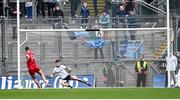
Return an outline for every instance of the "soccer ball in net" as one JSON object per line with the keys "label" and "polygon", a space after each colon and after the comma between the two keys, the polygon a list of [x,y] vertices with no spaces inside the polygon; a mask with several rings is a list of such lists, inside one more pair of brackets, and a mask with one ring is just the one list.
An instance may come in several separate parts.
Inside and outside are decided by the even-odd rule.
{"label": "soccer ball in net", "polygon": [[88,82],[88,78],[84,77],[83,80],[86,82]]}

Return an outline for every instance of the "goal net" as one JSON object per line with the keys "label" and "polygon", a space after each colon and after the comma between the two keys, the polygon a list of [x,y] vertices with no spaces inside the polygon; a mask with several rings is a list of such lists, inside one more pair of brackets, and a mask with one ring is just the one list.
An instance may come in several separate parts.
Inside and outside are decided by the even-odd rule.
{"label": "goal net", "polygon": [[[92,87],[135,87],[136,85],[137,75],[135,71],[135,63],[139,58],[141,53],[144,55],[145,59],[148,63],[147,77],[146,84],[149,87],[153,87],[156,81],[156,74],[165,73],[165,59],[167,55],[167,32],[166,28],[136,28],[124,29],[118,28],[120,29],[62,29],[48,30],[42,31],[42,29],[37,30],[35,29],[22,30],[20,33],[21,40],[20,51],[21,49],[20,56],[20,70],[21,88],[38,88],[31,79],[29,75],[26,63],[25,52],[25,47],[29,47],[35,54],[36,60],[39,66],[46,76],[51,75],[54,67],[55,67],[54,61],[57,59],[61,59],[63,64],[67,66],[71,66],[72,70],[70,74],[73,75],[78,75],[80,78],[88,80],[92,84]],[[61,88],[63,87],[59,84],[60,76],[56,76],[48,80],[52,88]],[[77,82],[71,80],[70,84],[76,88],[89,87]],[[40,76],[36,75],[42,85],[44,86],[43,82]],[[163,81],[164,77],[162,76],[161,82],[165,85]],[[171,34],[170,39],[173,40],[173,36]],[[172,30],[170,33],[172,34]]]}

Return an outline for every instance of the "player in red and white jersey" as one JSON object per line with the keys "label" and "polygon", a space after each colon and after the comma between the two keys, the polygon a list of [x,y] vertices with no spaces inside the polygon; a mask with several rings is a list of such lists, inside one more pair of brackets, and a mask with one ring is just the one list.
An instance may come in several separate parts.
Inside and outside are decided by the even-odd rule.
{"label": "player in red and white jersey", "polygon": [[45,77],[43,73],[39,67],[36,62],[34,53],[31,51],[29,47],[25,47],[26,54],[25,55],[27,59],[27,63],[28,71],[30,75],[38,87],[39,88],[41,88],[41,86],[35,76],[35,73],[38,73],[42,78],[46,85],[48,85],[48,82]]}

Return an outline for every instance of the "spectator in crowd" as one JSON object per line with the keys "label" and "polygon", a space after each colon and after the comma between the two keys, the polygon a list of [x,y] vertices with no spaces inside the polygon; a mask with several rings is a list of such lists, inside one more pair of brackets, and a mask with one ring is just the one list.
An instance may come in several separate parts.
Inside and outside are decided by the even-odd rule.
{"label": "spectator in crowd", "polygon": [[71,0],[71,16],[74,17],[75,17],[78,7],[79,3],[80,5],[80,0]]}
{"label": "spectator in crowd", "polygon": [[0,5],[0,17],[3,16],[3,4],[1,0]]}
{"label": "spectator in crowd", "polygon": [[26,2],[25,6],[26,8],[26,13],[25,17],[27,17],[27,21],[32,21],[32,0],[28,0],[30,1]]}
{"label": "spectator in crowd", "polygon": [[[99,22],[101,26],[101,27],[106,28],[108,28],[110,24],[110,17],[108,13],[107,15],[107,13],[104,9],[103,13],[99,18]],[[109,39],[109,32],[108,31],[104,31],[103,33],[104,39]]]}
{"label": "spectator in crowd", "polygon": [[[17,19],[16,21],[17,15],[17,7],[14,7],[11,12],[12,20],[13,18],[12,23],[16,25],[11,26],[13,27],[12,28],[13,34],[12,39],[16,39],[17,37],[17,25],[16,27]],[[20,15],[22,15],[21,12],[20,10]]]}
{"label": "spectator in crowd", "polygon": [[[5,11],[5,13],[3,11],[5,10],[2,9],[4,9],[3,5],[4,7],[3,0],[0,0],[0,16],[5,16],[2,14],[4,13],[5,15],[6,16],[9,17],[9,14],[12,18],[12,8],[13,10],[16,6],[16,2],[14,2],[11,0],[6,0]],[[20,2],[20,8],[22,13],[26,12],[24,11],[25,5],[25,3]]]}
{"label": "spectator in crowd", "polygon": [[56,4],[55,9],[53,11],[53,17],[56,18],[60,18],[58,17],[64,18],[64,14],[62,10],[60,9],[60,5]]}
{"label": "spectator in crowd", "polygon": [[177,65],[176,72],[177,74],[180,68],[179,63],[180,65],[180,52],[178,50],[177,52],[176,50],[175,55],[177,58]]}
{"label": "spectator in crowd", "polygon": [[105,8],[104,6],[105,11],[109,11],[109,10],[111,7],[111,1],[113,0],[105,0]]}
{"label": "spectator in crowd", "polygon": [[107,64],[104,64],[103,73],[103,78],[104,82],[106,85],[107,87],[107,81],[108,73],[108,69],[106,65]]}
{"label": "spectator in crowd", "polygon": [[54,19],[53,24],[53,28],[56,29],[63,27],[61,25],[63,20],[61,19],[64,18],[64,12],[61,10],[59,5],[57,4],[55,7],[54,11],[53,12],[53,17]]}
{"label": "spectator in crowd", "polygon": [[88,7],[87,6],[87,2],[84,2],[82,7],[81,8],[80,17],[81,15],[82,20],[81,21],[82,27],[86,27],[87,29],[88,18],[90,17],[90,13]]}
{"label": "spectator in crowd", "polygon": [[63,4],[66,5],[69,0],[62,0]]}
{"label": "spectator in crowd", "polygon": [[[130,28],[136,28],[140,27],[140,22],[138,16],[133,12],[135,11],[129,11],[129,14],[127,20],[129,29]],[[130,32],[130,34],[131,40],[135,40],[135,35],[136,31],[132,30],[128,32]]]}
{"label": "spectator in crowd", "polygon": [[[126,28],[126,24],[127,18],[125,18],[129,15],[128,14],[125,10],[125,9],[124,5],[120,5],[119,8],[118,12],[116,14],[116,18],[117,16],[118,20],[116,20],[116,27],[125,28]],[[127,34],[126,33],[128,32],[123,31],[124,39],[124,45],[123,45],[121,50],[120,51],[120,52],[122,56],[122,57],[126,57],[124,56],[126,51],[127,45]]]}
{"label": "spectator in crowd", "polygon": [[20,4],[21,16],[25,16],[26,9],[25,4],[25,2],[20,2]]}
{"label": "spectator in crowd", "polygon": [[5,0],[6,2],[4,5],[4,1],[2,1],[4,0],[0,1],[0,17],[5,16],[7,18],[9,18],[9,14],[10,16],[11,14],[12,7],[15,7],[14,5],[12,6],[11,3],[13,3],[9,0]]}
{"label": "spectator in crowd", "polygon": [[109,14],[106,14],[108,13],[104,10],[102,15],[99,17],[99,21],[100,25],[104,28],[108,28],[108,27],[110,23],[110,18]]}
{"label": "spectator in crowd", "polygon": [[179,88],[180,88],[180,52],[178,51],[176,52],[177,62],[178,62],[177,65],[176,72],[177,78],[176,81],[177,79],[177,83],[176,87]]}
{"label": "spectator in crowd", "polygon": [[[10,2],[9,7],[10,5],[10,16],[13,18],[11,19],[16,19],[17,15],[17,7],[15,2]],[[20,17],[22,17],[25,12],[25,3],[20,3]]]}
{"label": "spectator in crowd", "polygon": [[114,73],[112,69],[112,65],[108,63],[105,63],[103,70],[104,82],[105,83],[107,87],[114,87],[115,83],[115,77]]}
{"label": "spectator in crowd", "polygon": [[[124,6],[122,5],[120,5],[119,8],[118,12],[116,13],[116,17],[118,17],[118,21],[116,20],[117,23],[121,25],[121,27],[125,28],[125,24],[126,18],[124,17],[128,16],[128,14],[125,10]],[[118,26],[119,28],[119,25]]]}
{"label": "spectator in crowd", "polygon": [[48,14],[49,18],[53,15],[52,12],[53,14],[53,10],[56,4],[55,0],[48,0],[47,4],[48,6]]}
{"label": "spectator in crowd", "polygon": [[118,3],[117,5],[116,0],[105,0],[105,8],[104,8],[106,12],[109,12],[110,8],[112,11],[112,17],[115,17],[116,15]]}
{"label": "spectator in crowd", "polygon": [[115,24],[117,21],[115,17],[116,17],[116,15],[118,8],[119,4],[118,0],[111,0],[111,9],[112,23],[113,23],[112,26],[113,28],[116,27]]}
{"label": "spectator in crowd", "polygon": [[95,12],[95,16],[99,15],[98,14],[98,9],[97,4],[97,0],[93,0],[93,4]]}
{"label": "spectator in crowd", "polygon": [[[94,44],[97,46],[95,47],[94,48],[94,58],[97,59],[98,57],[98,50],[99,50],[101,55],[101,59],[104,59],[103,48],[104,44],[103,33],[102,31],[95,31],[97,32],[91,34],[95,34],[95,37],[93,38]],[[95,28],[98,28],[97,24],[96,26],[95,24]]]}
{"label": "spectator in crowd", "polygon": [[[20,2],[20,6],[21,16],[25,16],[26,12],[26,8],[25,5],[26,7],[26,2]],[[10,3],[9,1],[10,10],[10,14],[12,17],[12,10],[14,10],[14,8],[18,7],[16,6],[16,2],[11,1]]]}
{"label": "spectator in crowd", "polygon": [[[167,64],[166,69],[166,71],[170,71],[170,80],[173,80],[174,84],[174,86],[177,86],[177,81],[175,76],[175,72],[178,64],[177,62],[177,58],[174,54],[173,56],[173,52],[170,52],[170,57],[167,57],[166,60]],[[166,74],[167,78],[166,76],[166,83],[167,81],[166,85],[168,82],[168,77],[167,79],[168,75],[166,72],[167,76]]]}
{"label": "spectator in crowd", "polygon": [[144,55],[142,54],[140,54],[140,59],[136,62],[135,66],[135,70],[137,74],[137,87],[140,87],[141,85],[142,82],[142,87],[146,87],[146,83],[147,69],[148,64],[147,63],[144,59]]}
{"label": "spectator in crowd", "polygon": [[43,16],[41,17],[45,18],[45,11],[44,4],[43,0],[38,0],[36,1],[37,3],[36,8],[37,12],[37,16]]}
{"label": "spectator in crowd", "polygon": [[[116,1],[117,0],[111,0],[111,5],[112,13],[112,17],[116,17],[116,13],[119,5]],[[114,21],[115,21],[115,20],[114,19]]]}
{"label": "spectator in crowd", "polygon": [[133,11],[135,11],[135,0],[125,0],[125,4],[124,2],[125,6],[125,8],[126,12]]}
{"label": "spectator in crowd", "polygon": [[16,19],[17,17],[17,7],[13,7],[11,13],[12,19]]}
{"label": "spectator in crowd", "polygon": [[4,7],[5,12],[5,16],[8,17],[9,17],[11,8],[10,5],[10,0],[6,0],[5,9]]}

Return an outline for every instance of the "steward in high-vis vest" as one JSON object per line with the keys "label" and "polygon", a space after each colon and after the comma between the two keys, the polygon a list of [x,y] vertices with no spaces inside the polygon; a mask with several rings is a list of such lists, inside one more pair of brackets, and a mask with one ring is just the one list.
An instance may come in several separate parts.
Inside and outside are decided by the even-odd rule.
{"label": "steward in high-vis vest", "polygon": [[146,83],[147,69],[147,63],[144,59],[144,55],[142,54],[140,54],[140,59],[136,62],[135,66],[135,70],[137,74],[137,87],[140,87],[141,85],[142,82],[142,87],[146,87]]}

